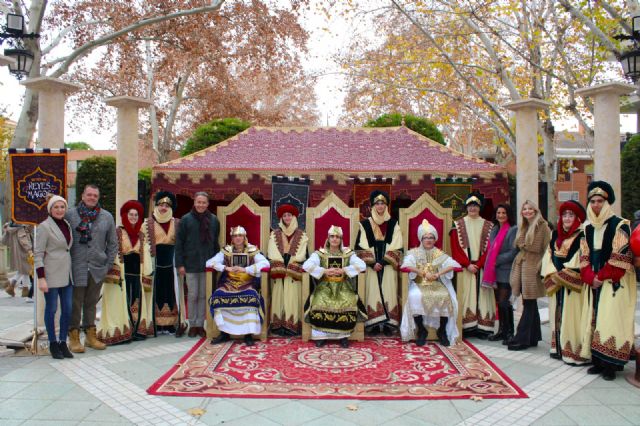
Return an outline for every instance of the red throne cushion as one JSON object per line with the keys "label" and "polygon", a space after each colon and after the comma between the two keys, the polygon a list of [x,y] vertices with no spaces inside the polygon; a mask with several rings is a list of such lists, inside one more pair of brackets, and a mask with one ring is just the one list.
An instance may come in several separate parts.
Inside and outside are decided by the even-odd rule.
{"label": "red throne cushion", "polygon": [[350,223],[350,218],[342,216],[336,209],[332,207],[323,215],[315,219],[314,251],[320,248],[325,244],[327,237],[329,228],[333,225],[341,227],[343,232],[343,244],[345,247],[349,247],[351,238],[350,234],[351,230]]}
{"label": "red throne cushion", "polygon": [[243,226],[246,230],[249,243],[254,245],[260,248],[262,244],[261,237],[261,223],[262,217],[259,215],[252,212],[246,205],[242,205],[238,210],[231,214],[227,215],[226,220],[225,238],[226,244],[231,244],[230,231],[232,227]]}
{"label": "red throne cushion", "polygon": [[442,249],[443,247],[444,238],[448,238],[448,233],[444,233],[444,221],[432,213],[429,209],[425,209],[419,214],[413,218],[409,219],[409,237],[408,248],[411,249],[419,246],[420,242],[417,235],[417,230],[423,219],[427,219],[431,225],[433,225],[438,233],[438,240],[436,243],[436,247]]}

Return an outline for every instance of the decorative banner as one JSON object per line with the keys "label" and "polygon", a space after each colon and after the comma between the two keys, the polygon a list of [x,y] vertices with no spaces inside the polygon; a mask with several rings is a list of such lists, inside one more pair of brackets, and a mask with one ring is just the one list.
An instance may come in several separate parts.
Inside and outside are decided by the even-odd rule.
{"label": "decorative banner", "polygon": [[[391,191],[391,183],[362,183],[355,181],[353,188],[353,193],[354,207],[358,208],[360,217],[360,221],[370,217],[371,208],[370,203],[370,194],[375,190],[380,190],[386,192],[390,197]],[[391,213],[391,205],[389,205],[389,210]]]}
{"label": "decorative banner", "polygon": [[45,220],[48,214],[46,207],[48,194],[59,195],[66,199],[66,185],[67,161],[66,150],[57,150],[53,154],[49,149],[39,153],[28,150],[19,153],[14,150],[9,151],[9,164],[12,189],[12,207],[11,212],[12,220],[17,223],[35,225]]}
{"label": "decorative banner", "polygon": [[290,204],[296,207],[299,211],[298,222],[298,227],[302,230],[306,230],[306,210],[308,205],[310,181],[307,179],[300,179],[296,178],[292,180],[286,177],[274,176],[272,179],[271,218],[271,229],[277,229],[279,221],[277,214],[277,209],[283,204]]}
{"label": "decorative banner", "polygon": [[438,201],[442,207],[448,208],[452,208],[453,218],[456,220],[463,216],[466,212],[464,206],[464,201],[472,190],[472,184],[440,184],[436,183],[436,201]]}

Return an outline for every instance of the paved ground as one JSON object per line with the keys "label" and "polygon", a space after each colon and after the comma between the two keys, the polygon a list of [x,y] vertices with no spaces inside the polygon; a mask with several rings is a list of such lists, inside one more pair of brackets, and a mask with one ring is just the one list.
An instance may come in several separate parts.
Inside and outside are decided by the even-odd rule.
{"label": "paved ground", "polygon": [[[145,389],[164,373],[195,343],[194,339],[165,336],[98,351],[90,350],[72,360],[57,361],[47,356],[0,356],[0,424],[4,426],[14,425],[139,424],[144,425],[183,424],[294,425],[298,424],[323,425],[460,425],[640,425],[640,389],[630,386],[622,376],[633,374],[635,367],[631,362],[614,382],[585,374],[586,368],[569,367],[548,357],[549,328],[546,324],[543,328],[543,341],[539,347],[523,352],[508,352],[503,345],[471,340],[474,344],[530,395],[529,399],[506,400],[400,401],[340,401],[163,397],[146,395]],[[21,298],[10,298],[3,292],[0,296],[0,330],[31,322],[33,305],[27,304]],[[636,313],[636,323],[640,323],[640,306]],[[541,316],[545,316],[545,303],[541,303]],[[349,410],[349,405],[356,405],[357,411]]]}

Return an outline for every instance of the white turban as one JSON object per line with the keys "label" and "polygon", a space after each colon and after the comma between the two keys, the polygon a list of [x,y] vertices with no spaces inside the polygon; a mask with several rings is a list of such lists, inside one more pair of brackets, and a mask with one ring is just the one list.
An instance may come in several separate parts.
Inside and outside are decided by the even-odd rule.
{"label": "white turban", "polygon": [[341,237],[343,237],[343,232],[342,228],[338,226],[333,225],[329,228],[328,233],[328,235],[337,235]]}
{"label": "white turban", "polygon": [[424,218],[421,224],[418,228],[417,232],[419,240],[422,242],[423,237],[427,234],[432,234],[435,238],[437,242],[438,238],[438,234],[436,228],[432,225],[425,219]]}
{"label": "white turban", "polygon": [[242,235],[246,236],[247,234],[246,230],[242,226],[238,226],[236,227],[232,227],[230,231],[230,236],[241,235]]}

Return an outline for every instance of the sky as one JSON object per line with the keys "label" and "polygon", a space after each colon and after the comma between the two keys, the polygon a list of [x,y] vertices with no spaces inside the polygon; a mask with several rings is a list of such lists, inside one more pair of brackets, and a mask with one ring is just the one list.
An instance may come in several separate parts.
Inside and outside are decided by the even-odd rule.
{"label": "sky", "polygon": [[[309,56],[305,66],[308,72],[317,76],[316,91],[318,98],[318,109],[321,115],[321,126],[334,126],[342,113],[342,104],[344,96],[345,80],[340,73],[340,67],[333,62],[333,57],[348,46],[349,40],[353,33],[361,31],[361,23],[353,22],[338,13],[333,13],[330,18],[320,13],[310,13],[304,24],[310,32],[309,49]],[[8,67],[1,67],[0,72],[0,107],[7,107],[6,115],[14,121],[18,120],[24,89],[13,76],[9,74]],[[115,130],[97,134],[88,126],[79,130],[72,129],[69,123],[73,119],[68,112],[65,116],[65,138],[66,142],[79,141],[87,141],[96,149],[112,149],[115,138]],[[621,115],[621,132],[636,132],[636,115]],[[577,130],[577,123],[569,121],[556,125],[557,130]],[[315,11],[315,5],[321,4],[322,0],[315,0],[311,10]]]}

